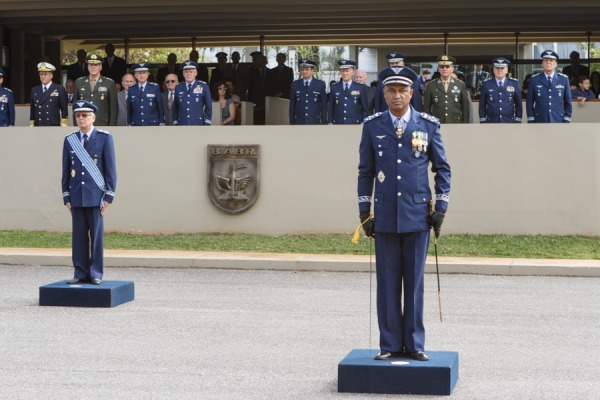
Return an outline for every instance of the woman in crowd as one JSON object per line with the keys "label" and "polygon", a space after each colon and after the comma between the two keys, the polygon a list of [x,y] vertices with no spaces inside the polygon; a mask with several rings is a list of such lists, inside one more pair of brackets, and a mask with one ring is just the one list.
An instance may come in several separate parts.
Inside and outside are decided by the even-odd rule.
{"label": "woman in crowd", "polygon": [[234,121],[236,113],[235,105],[231,97],[231,93],[228,87],[225,82],[219,82],[215,84],[213,92],[213,100],[220,102],[221,114],[221,125],[234,125]]}

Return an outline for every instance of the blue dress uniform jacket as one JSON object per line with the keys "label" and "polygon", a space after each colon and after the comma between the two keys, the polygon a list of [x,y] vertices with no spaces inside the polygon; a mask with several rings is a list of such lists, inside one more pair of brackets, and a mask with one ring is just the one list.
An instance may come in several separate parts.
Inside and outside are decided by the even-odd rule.
{"label": "blue dress uniform jacket", "polygon": [[291,125],[327,124],[327,95],[325,82],[312,77],[308,90],[305,87],[304,79],[300,79],[292,82],[290,89],[290,98],[289,119]]}
{"label": "blue dress uniform jacket", "polygon": [[67,93],[64,87],[52,82],[44,94],[42,84],[31,89],[30,110],[30,120],[34,120],[34,126],[60,126],[61,120],[68,117],[68,98]]}
{"label": "blue dress uniform jacket", "polygon": [[480,88],[479,111],[480,123],[521,123],[522,119],[522,98],[518,80],[506,77],[504,81],[503,87],[500,91],[495,77],[484,81]]}
{"label": "blue dress uniform jacket", "polygon": [[377,286],[377,309],[381,350],[399,352],[404,350],[408,353],[424,351],[425,335],[423,316],[424,271],[429,239],[428,215],[431,192],[428,181],[428,169],[430,162],[435,176],[436,210],[447,210],[450,187],[450,166],[447,162],[440,132],[440,123],[435,117],[412,110],[411,117],[404,130],[402,137],[398,138],[389,112],[375,114],[365,120],[359,152],[360,156],[358,183],[359,208],[361,212],[369,212],[371,208],[371,196],[374,192],[374,216]]}
{"label": "blue dress uniform jacket", "polygon": [[[440,124],[436,118],[412,109],[411,120],[407,125],[401,138],[397,137],[389,112],[374,115],[365,121],[360,146],[360,155],[358,185],[359,208],[360,212],[369,212],[371,208],[371,197],[374,192],[374,206],[375,232],[399,233],[425,231],[429,230],[427,219],[429,211],[428,204],[432,197],[428,177],[428,164],[432,163],[432,170],[435,174],[436,210],[447,210],[450,187],[450,167],[447,161],[440,132]],[[420,152],[413,150],[413,142],[415,138],[427,143],[426,149]]]}
{"label": "blue dress uniform jacket", "polygon": [[144,91],[143,96],[140,96],[140,87],[137,83],[128,89],[127,103],[128,115],[127,119],[129,126],[157,126],[165,123],[164,108],[162,100],[162,94],[157,83],[147,82]]}
{"label": "blue dress uniform jacket", "polygon": [[354,82],[351,83],[347,95],[345,92],[345,82],[339,82],[332,85],[329,95],[328,104],[328,122],[334,124],[360,124],[368,115],[368,97],[366,85]]}
{"label": "blue dress uniform jacket", "polygon": [[545,73],[540,73],[535,75],[531,78],[526,99],[526,106],[528,122],[543,123],[570,123],[572,114],[572,100],[570,87],[567,75],[555,72],[550,86]]}
{"label": "blue dress uniform jacket", "polygon": [[211,125],[212,113],[212,99],[208,85],[204,81],[195,80],[192,85],[191,89],[188,94],[188,84],[185,82],[180,83],[176,86],[172,112],[173,120],[173,125]]}
{"label": "blue dress uniform jacket", "polygon": [[4,127],[9,126],[14,126],[15,122],[15,107],[14,98],[13,94],[11,90],[6,88],[0,87],[0,126]]}
{"label": "blue dress uniform jacket", "polygon": [[100,189],[75,153],[68,141],[68,137],[74,135],[76,139],[80,141],[80,132],[74,132],[65,138],[63,150],[62,175],[63,202],[71,204],[72,224],[72,257],[75,270],[74,277],[80,279],[102,279],[104,270],[103,257],[103,218],[100,205],[103,200],[112,204],[115,194],[117,176],[113,137],[107,132],[94,128],[87,145],[86,150],[98,168],[105,181],[105,190]]}
{"label": "blue dress uniform jacket", "polygon": [[[383,90],[383,86],[382,82],[378,79],[377,91],[375,97],[375,112],[382,112],[388,110],[388,107],[384,97]],[[417,111],[422,111],[422,98],[419,85],[420,85],[418,80],[412,84],[413,94],[411,98],[410,105]]]}

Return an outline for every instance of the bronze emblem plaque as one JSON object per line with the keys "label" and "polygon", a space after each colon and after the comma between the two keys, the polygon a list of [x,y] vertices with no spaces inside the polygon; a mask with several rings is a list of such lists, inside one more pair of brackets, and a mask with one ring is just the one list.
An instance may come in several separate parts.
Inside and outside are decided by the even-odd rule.
{"label": "bronze emblem plaque", "polygon": [[208,145],[208,190],[209,198],[216,207],[222,211],[231,214],[236,214],[248,210],[256,201],[259,194],[259,145]]}

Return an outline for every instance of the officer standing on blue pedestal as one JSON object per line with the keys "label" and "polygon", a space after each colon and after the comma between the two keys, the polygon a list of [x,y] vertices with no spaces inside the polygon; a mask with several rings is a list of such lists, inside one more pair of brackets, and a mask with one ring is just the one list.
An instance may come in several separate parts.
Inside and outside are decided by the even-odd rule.
{"label": "officer standing on blue pedestal", "polygon": [[291,125],[327,124],[327,102],[326,83],[313,77],[316,62],[306,59],[301,59],[299,62],[301,78],[291,83],[289,111],[289,120]]}
{"label": "officer standing on blue pedestal", "polygon": [[149,67],[147,63],[140,63],[133,66],[135,77],[138,83],[128,88],[127,96],[127,105],[128,115],[127,120],[130,126],[153,126],[164,125],[165,121],[161,90],[158,83],[148,82],[149,71]]}
{"label": "officer standing on blue pedestal", "polygon": [[[382,83],[379,79],[378,83],[375,98],[375,112],[381,112],[386,111],[388,108],[387,104],[384,98],[383,90],[384,88]],[[419,88],[419,83],[416,79],[412,87],[413,91],[413,95],[410,104],[415,110],[420,111],[422,110],[422,102],[420,93]],[[404,67],[404,60],[405,56],[401,53],[397,52],[393,52],[386,55],[388,62],[388,67],[400,66]]]}
{"label": "officer standing on blue pedestal", "polygon": [[528,123],[570,123],[572,112],[572,101],[569,81],[567,76],[556,72],[558,61],[558,54],[551,50],[546,50],[541,55],[544,72],[534,75],[531,79],[528,90],[526,100],[526,106]]}
{"label": "officer standing on blue pedestal", "polygon": [[2,86],[4,79],[5,74],[4,70],[0,67],[0,127],[14,126],[15,122],[15,107],[14,98],[13,94],[11,90],[3,87]]}
{"label": "officer standing on blue pedestal", "polygon": [[30,108],[30,126],[67,126],[68,120],[68,98],[66,90],[63,86],[52,82],[53,73],[56,69],[52,64],[44,62],[40,62],[37,66],[41,83],[41,85],[33,87],[31,91]]}
{"label": "officer standing on blue pedestal", "polygon": [[75,270],[73,279],[68,280],[67,283],[74,284],[89,282],[96,285],[101,284],[104,270],[103,253],[104,216],[107,209],[114,199],[117,179],[113,137],[110,133],[94,128],[95,113],[98,109],[94,104],[81,99],[73,104],[73,111],[79,130],[67,136],[64,141],[62,171],[62,182],[63,202],[72,215],[72,258]]}
{"label": "officer standing on blue pedestal", "polygon": [[522,119],[522,100],[519,82],[515,79],[511,78],[507,76],[508,68],[510,61],[502,57],[498,57],[492,60],[494,77],[484,81],[480,88],[479,111],[480,123],[521,123]]}
{"label": "officer standing on blue pedestal", "polygon": [[212,113],[212,100],[209,88],[206,82],[195,79],[198,73],[198,66],[194,61],[188,60],[180,65],[183,72],[184,81],[176,86],[172,113],[173,125],[211,125]]}
{"label": "officer standing on blue pedestal", "polygon": [[328,120],[330,124],[360,124],[368,115],[368,97],[366,85],[352,81],[355,72],[356,62],[351,60],[339,60],[338,63],[342,80],[332,85],[330,89],[328,104]]}
{"label": "officer standing on blue pedestal", "polygon": [[[440,131],[440,123],[437,118],[417,111],[409,105],[413,91],[412,86],[417,77],[415,72],[406,67],[392,68],[380,71],[379,78],[384,86],[384,94],[389,110],[375,114],[365,120],[359,152],[358,198],[360,219],[366,235],[375,238],[377,285],[377,307],[381,350],[376,356],[376,360],[384,360],[405,355],[419,361],[429,360],[424,348],[425,336],[423,318],[424,270],[429,241],[430,225],[438,237],[448,204],[450,185],[450,167],[447,161]],[[429,209],[432,198],[428,176],[429,163],[435,175],[435,211],[430,215]],[[369,213],[374,202],[374,219]]]}

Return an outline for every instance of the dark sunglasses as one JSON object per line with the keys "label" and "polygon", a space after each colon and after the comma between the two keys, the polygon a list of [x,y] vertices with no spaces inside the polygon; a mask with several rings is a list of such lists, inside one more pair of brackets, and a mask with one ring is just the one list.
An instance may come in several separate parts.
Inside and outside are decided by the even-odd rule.
{"label": "dark sunglasses", "polygon": [[164,82],[169,83],[174,83],[177,81],[173,80],[167,80]]}

